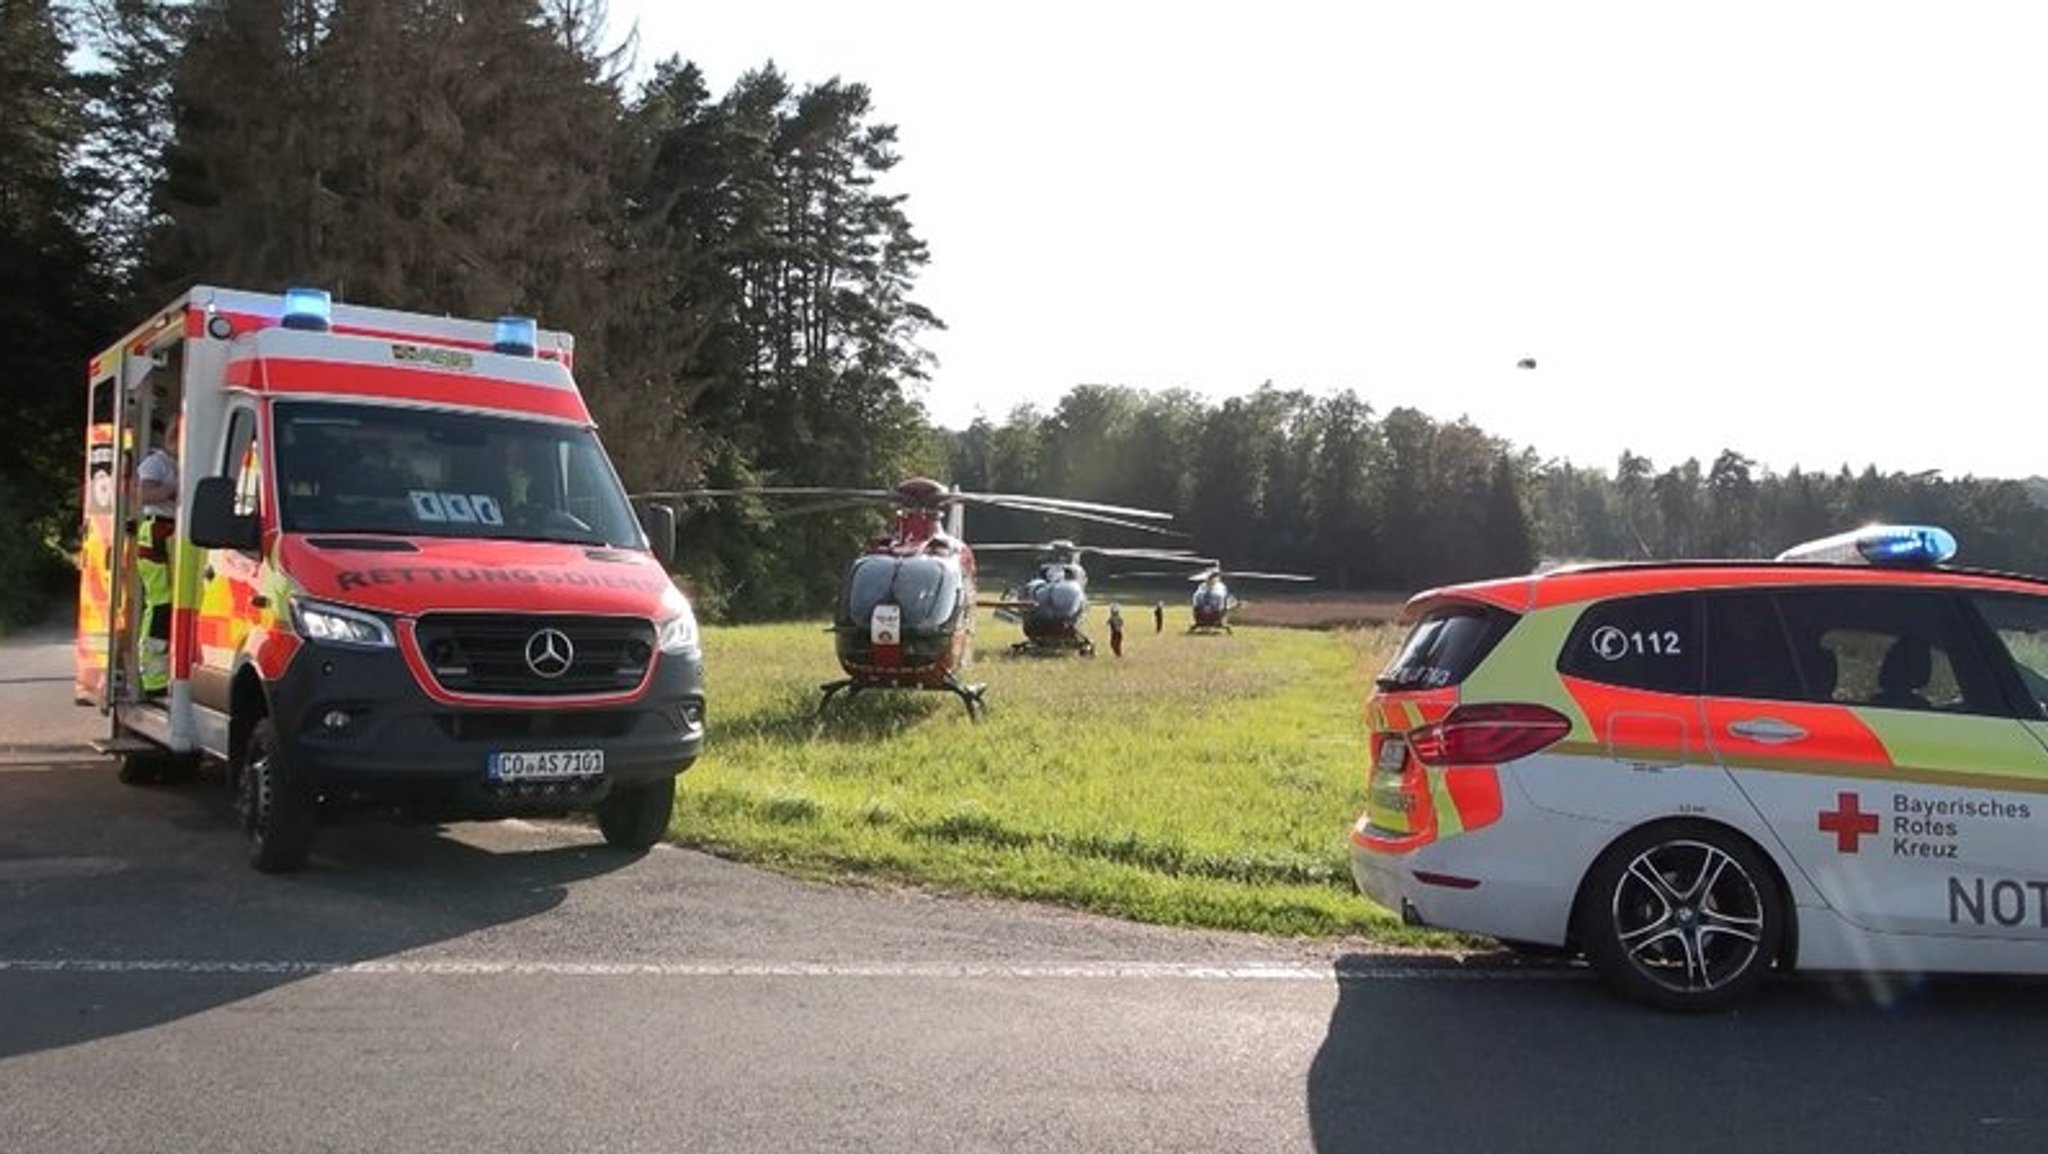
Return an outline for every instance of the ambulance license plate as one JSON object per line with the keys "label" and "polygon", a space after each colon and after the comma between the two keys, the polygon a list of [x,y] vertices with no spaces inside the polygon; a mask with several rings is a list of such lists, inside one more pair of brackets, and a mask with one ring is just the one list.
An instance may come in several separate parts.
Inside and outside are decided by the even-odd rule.
{"label": "ambulance license plate", "polygon": [[487,776],[494,781],[542,780],[586,776],[601,774],[604,768],[603,750],[573,750],[502,752],[490,754],[487,760]]}

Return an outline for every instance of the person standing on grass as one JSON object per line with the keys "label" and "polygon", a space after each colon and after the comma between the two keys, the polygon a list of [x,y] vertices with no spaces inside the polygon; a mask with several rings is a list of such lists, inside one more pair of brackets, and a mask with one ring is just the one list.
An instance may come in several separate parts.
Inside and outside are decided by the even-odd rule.
{"label": "person standing on grass", "polygon": [[1154,610],[1155,628],[1155,633],[1159,633],[1163,632],[1164,617],[1164,606],[1163,601],[1156,601]]}
{"label": "person standing on grass", "polygon": [[1119,605],[1113,603],[1109,606],[1107,621],[1110,634],[1111,649],[1114,656],[1119,657],[1123,656],[1123,619]]}

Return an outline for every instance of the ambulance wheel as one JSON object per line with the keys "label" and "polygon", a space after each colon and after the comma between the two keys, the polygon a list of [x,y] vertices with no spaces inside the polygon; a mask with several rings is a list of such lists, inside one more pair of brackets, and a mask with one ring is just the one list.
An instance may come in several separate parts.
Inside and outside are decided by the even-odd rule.
{"label": "ambulance wheel", "polygon": [[667,833],[674,806],[676,788],[674,778],[663,779],[634,787],[615,787],[598,805],[595,815],[606,843],[618,849],[645,850],[662,840]]}
{"label": "ambulance wheel", "polygon": [[237,782],[237,799],[251,865],[259,871],[275,873],[292,872],[302,868],[309,857],[317,822],[316,800],[294,773],[277,735],[274,722],[266,716],[258,721],[249,735]]}
{"label": "ambulance wheel", "polygon": [[1665,1009],[1700,1012],[1725,1008],[1753,990],[1767,975],[1779,955],[1786,924],[1784,905],[1768,862],[1749,842],[1720,827],[1698,822],[1672,822],[1643,827],[1620,839],[1594,866],[1580,910],[1579,938],[1593,967],[1618,993]]}

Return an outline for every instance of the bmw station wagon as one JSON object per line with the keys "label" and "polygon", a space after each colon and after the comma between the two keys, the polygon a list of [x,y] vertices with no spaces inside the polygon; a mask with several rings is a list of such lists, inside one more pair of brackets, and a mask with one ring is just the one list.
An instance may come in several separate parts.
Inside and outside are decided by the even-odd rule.
{"label": "bmw station wagon", "polygon": [[1580,954],[1621,993],[1672,1009],[1726,1007],[1776,971],[2048,973],[2048,580],[1948,566],[1956,540],[1937,527],[1874,526],[1792,548],[1773,560],[1598,564],[1435,589],[1412,597],[1402,618],[1413,625],[1368,702],[1371,758],[1367,807],[1352,831],[1352,871],[1362,892],[1411,923]]}

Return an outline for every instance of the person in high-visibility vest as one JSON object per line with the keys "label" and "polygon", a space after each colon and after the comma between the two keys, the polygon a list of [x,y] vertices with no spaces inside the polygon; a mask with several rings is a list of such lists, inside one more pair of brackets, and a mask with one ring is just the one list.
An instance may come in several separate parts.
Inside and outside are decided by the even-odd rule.
{"label": "person in high-visibility vest", "polygon": [[160,429],[156,445],[137,467],[137,486],[141,507],[136,540],[136,569],[142,596],[137,665],[140,684],[145,694],[163,693],[168,687],[172,605],[172,558],[175,547],[175,520],[178,489],[178,463],[175,455],[180,422],[175,417],[166,431]]}

